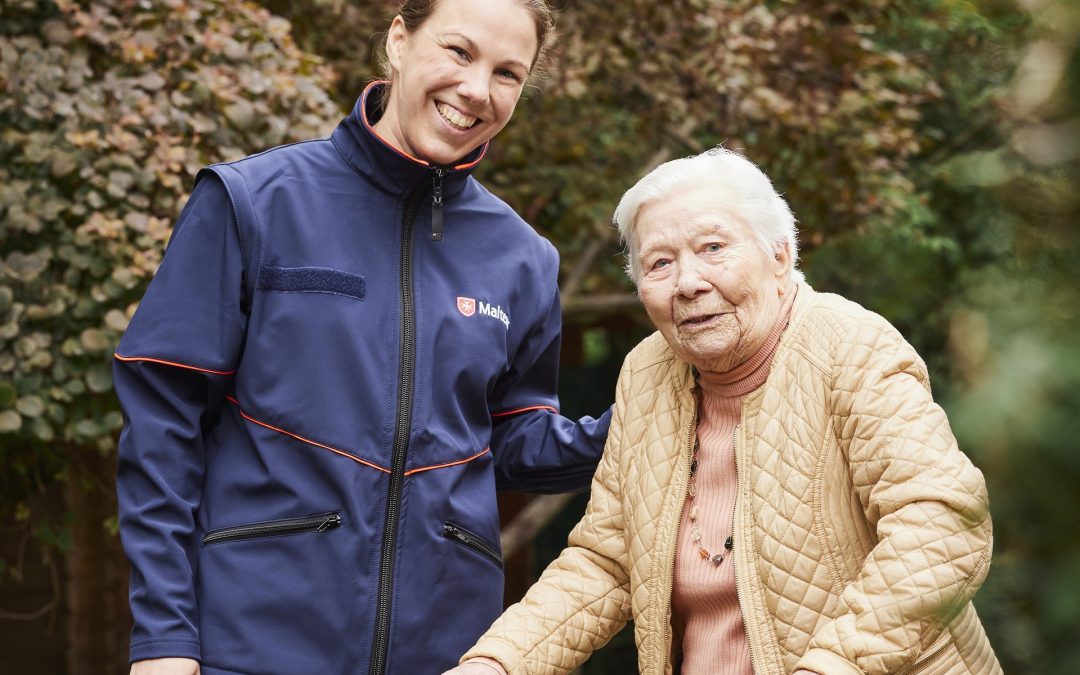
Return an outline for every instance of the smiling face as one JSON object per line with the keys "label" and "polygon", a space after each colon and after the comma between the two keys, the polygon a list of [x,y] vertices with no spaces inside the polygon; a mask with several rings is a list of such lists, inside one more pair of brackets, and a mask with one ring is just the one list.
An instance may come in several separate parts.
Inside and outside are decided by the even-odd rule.
{"label": "smiling face", "polygon": [[727,210],[717,187],[698,182],[641,208],[635,226],[636,251],[642,270],[637,287],[649,317],[679,357],[702,371],[727,372],[750,358],[764,343],[775,322],[785,293],[790,292],[789,270],[791,263],[790,252],[783,246],[773,256],[765,253],[750,226]]}
{"label": "smiling face", "polygon": [[537,29],[533,14],[516,0],[439,0],[435,10],[417,30],[409,32],[400,16],[392,23],[387,40],[387,56],[393,72],[393,82],[385,112],[374,128],[381,137],[402,152],[437,165],[451,165],[495,136],[510,120],[537,51]]}

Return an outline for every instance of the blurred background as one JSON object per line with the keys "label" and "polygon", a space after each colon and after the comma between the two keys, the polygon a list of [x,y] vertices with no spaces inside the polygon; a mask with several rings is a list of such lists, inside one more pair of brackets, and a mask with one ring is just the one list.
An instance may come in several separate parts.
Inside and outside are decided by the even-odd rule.
{"label": "blurred background", "polygon": [[[610,403],[620,359],[650,328],[621,270],[623,262],[609,217],[621,193],[658,162],[721,144],[743,152],[767,171],[800,220],[804,270],[812,286],[852,298],[890,319],[922,354],[962,447],[987,476],[995,522],[995,565],[975,601],[1006,673],[1080,673],[1080,365],[1078,268],[1080,199],[1080,4],[1073,0],[770,0],[558,1],[560,34],[556,57],[480,167],[479,177],[560,248],[566,326],[561,387],[565,414],[598,414]],[[260,4],[203,0],[0,0],[0,672],[68,675],[127,673],[127,566],[118,544],[114,498],[115,440],[122,421],[112,390],[110,356],[161,256],[173,222],[200,166],[330,131],[379,68],[375,56],[396,5],[388,0],[268,0]],[[585,498],[537,500],[509,493],[502,498],[508,564],[507,603],[516,600],[560,548]],[[637,664],[628,630],[580,669],[585,673],[632,673]]]}

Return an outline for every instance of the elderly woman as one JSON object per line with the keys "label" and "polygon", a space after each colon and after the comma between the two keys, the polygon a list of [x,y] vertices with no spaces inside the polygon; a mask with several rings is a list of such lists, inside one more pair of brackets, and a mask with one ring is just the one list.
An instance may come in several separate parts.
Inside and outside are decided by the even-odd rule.
{"label": "elderly woman", "polygon": [[568,546],[521,602],[511,607],[464,657],[457,673],[564,673],[578,666],[633,618],[641,673],[727,674],[1000,673],[1000,667],[970,601],[991,563],[991,525],[983,476],[957,447],[943,411],[932,399],[924,363],[888,322],[847,299],[811,290],[796,267],[796,230],[790,210],[765,176],[743,156],[721,149],[662,165],[625,193],[614,218],[629,251],[629,272],[657,332],[632,351],[621,370],[612,426],[586,513],[570,535]]}

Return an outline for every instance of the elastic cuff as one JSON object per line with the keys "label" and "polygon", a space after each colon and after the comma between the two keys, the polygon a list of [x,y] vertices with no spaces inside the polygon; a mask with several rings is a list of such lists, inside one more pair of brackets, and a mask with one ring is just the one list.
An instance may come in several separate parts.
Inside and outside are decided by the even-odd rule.
{"label": "elastic cuff", "polygon": [[509,674],[526,673],[522,656],[515,647],[496,638],[483,638],[465,654],[461,658],[459,664],[473,659],[484,658],[496,662]]}
{"label": "elastic cuff", "polygon": [[507,675],[507,671],[502,666],[499,662],[487,657],[477,656],[469,659],[462,664],[472,663],[486,666],[499,675]]}
{"label": "elastic cuff", "polygon": [[155,638],[133,642],[130,648],[130,662],[161,658],[187,658],[197,660],[201,660],[201,646],[199,640],[183,637],[175,638]]}
{"label": "elastic cuff", "polygon": [[795,670],[803,669],[817,673],[827,673],[831,675],[863,675],[861,670],[853,663],[836,653],[826,649],[817,648],[808,650],[799,661],[796,666]]}

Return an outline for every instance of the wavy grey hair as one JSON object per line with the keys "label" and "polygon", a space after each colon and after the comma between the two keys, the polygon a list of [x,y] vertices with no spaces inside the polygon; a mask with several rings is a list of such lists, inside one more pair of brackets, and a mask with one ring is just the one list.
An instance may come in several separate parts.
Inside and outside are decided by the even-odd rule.
{"label": "wavy grey hair", "polygon": [[656,202],[681,189],[695,184],[704,183],[714,186],[732,212],[750,226],[759,245],[766,254],[772,256],[786,243],[789,247],[792,262],[790,276],[791,282],[800,282],[805,279],[798,267],[798,234],[795,219],[787,203],[774,188],[768,177],[752,162],[738,153],[719,147],[694,156],[667,161],[641,179],[623,195],[614,213],[613,221],[626,248],[626,272],[637,286],[641,272],[636,236],[637,218],[642,208]]}

